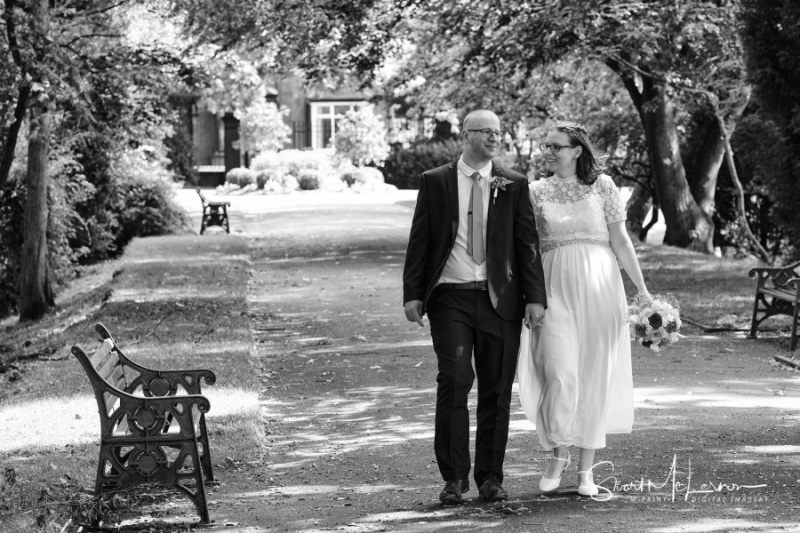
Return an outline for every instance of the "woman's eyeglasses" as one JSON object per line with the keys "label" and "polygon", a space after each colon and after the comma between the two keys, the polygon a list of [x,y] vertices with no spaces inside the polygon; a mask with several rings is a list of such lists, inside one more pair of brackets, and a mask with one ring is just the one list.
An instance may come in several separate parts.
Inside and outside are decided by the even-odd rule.
{"label": "woman's eyeglasses", "polygon": [[558,153],[562,148],[573,148],[578,145],[559,145],[543,143],[540,143],[539,146],[542,151],[546,151],[550,150],[554,153]]}

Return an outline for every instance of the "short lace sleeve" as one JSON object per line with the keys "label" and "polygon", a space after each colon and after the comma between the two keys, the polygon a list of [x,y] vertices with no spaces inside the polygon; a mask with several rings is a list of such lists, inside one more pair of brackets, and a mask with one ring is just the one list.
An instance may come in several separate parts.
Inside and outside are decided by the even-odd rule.
{"label": "short lace sleeve", "polygon": [[546,182],[543,180],[537,180],[529,183],[529,193],[535,216],[540,218],[542,209],[541,204],[541,191],[542,185]]}
{"label": "short lace sleeve", "polygon": [[599,189],[600,194],[603,199],[605,219],[607,224],[614,222],[622,221],[626,219],[626,206],[622,199],[617,187],[611,178],[606,175],[600,175],[597,180],[596,184]]}

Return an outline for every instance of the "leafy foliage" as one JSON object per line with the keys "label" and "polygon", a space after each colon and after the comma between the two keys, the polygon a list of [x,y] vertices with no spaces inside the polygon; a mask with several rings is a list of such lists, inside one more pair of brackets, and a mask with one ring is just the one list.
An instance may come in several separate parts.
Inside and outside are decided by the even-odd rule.
{"label": "leafy foliage", "polygon": [[[8,174],[15,183],[3,192],[14,196],[6,210],[3,231],[21,227],[23,212],[14,208],[23,197],[13,192],[24,179],[25,154],[24,117],[28,105],[45,103],[55,126],[52,133],[48,196],[49,215],[47,233],[50,280],[56,288],[73,274],[75,264],[100,260],[116,255],[133,236],[173,230],[180,224],[174,207],[168,203],[168,190],[157,184],[174,179],[167,167],[177,167],[168,156],[187,147],[178,140],[168,147],[168,139],[176,139],[176,125],[181,122],[168,95],[188,87],[193,72],[178,50],[159,43],[137,41],[135,35],[143,11],[134,6],[108,0],[50,5],[50,39],[44,47],[30,14],[30,0],[4,3],[5,37],[0,42],[0,54],[8,60],[0,62],[0,79],[7,83],[0,92],[0,129],[4,157],[14,152],[14,163]],[[5,235],[0,238],[0,256],[6,258],[0,271],[1,300],[14,300],[20,243]],[[2,316],[13,311],[14,303],[0,309]],[[190,163],[185,159],[178,166],[184,170]]]}
{"label": "leafy foliage", "polygon": [[317,170],[311,169],[303,169],[299,174],[297,179],[300,190],[316,190],[320,188],[325,178],[323,174]]}
{"label": "leafy foliage", "polygon": [[226,173],[225,180],[228,183],[242,187],[256,183],[256,172],[248,168],[241,167],[231,169]]}
{"label": "leafy foliage", "polygon": [[284,108],[279,110],[276,104],[261,101],[253,103],[243,110],[236,110],[233,115],[239,119],[239,129],[240,139],[235,146],[254,155],[264,151],[281,149],[290,142],[292,130],[285,120],[289,113],[288,109]]}
{"label": "leafy foliage", "polygon": [[[607,66],[616,74],[615,93],[627,95],[642,124],[634,126],[630,106],[623,114],[625,131],[603,129],[621,176],[651,174],[667,220],[670,243],[708,250],[716,173],[722,160],[719,149],[706,151],[709,157],[684,162],[677,148],[687,120],[697,108],[719,101],[719,109],[732,132],[746,96],[741,46],[736,28],[739,0],[644,1],[612,2],[601,0],[523,2],[470,0],[455,3],[430,0],[361,0],[348,3],[284,1],[248,2],[232,16],[230,0],[208,9],[198,0],[176,0],[176,11],[187,15],[188,28],[202,40],[231,48],[260,49],[273,59],[275,69],[299,66],[309,79],[334,80],[344,69],[361,73],[363,81],[380,87],[383,93],[402,99],[402,107],[421,113],[454,108],[461,113],[483,106],[497,111],[513,137],[519,167],[526,171],[533,141],[529,133],[559,112],[556,102],[565,87],[576,86],[584,89],[582,96],[604,94],[586,90],[586,86],[601,87],[588,77],[582,87],[563,74],[573,62]],[[597,118],[613,124],[617,116],[597,100]],[[560,111],[572,111],[571,120],[586,120],[586,108],[561,107]],[[708,128],[706,141],[721,144],[720,136]],[[645,143],[635,140],[644,134]]]}
{"label": "leafy foliage", "polygon": [[400,145],[393,145],[391,153],[384,163],[383,171],[385,182],[400,189],[418,189],[420,178],[423,172],[456,161],[463,150],[460,142],[452,140],[441,143],[417,143],[408,148],[404,148]]}
{"label": "leafy foliage", "polygon": [[335,142],[335,149],[338,157],[349,161],[357,167],[368,165],[381,166],[389,154],[390,149],[386,140],[387,132],[384,122],[381,117],[375,114],[374,106],[368,105],[348,111],[344,117],[337,124],[337,130]]}
{"label": "leafy foliage", "polygon": [[212,46],[204,46],[201,53],[194,60],[197,69],[202,69],[203,78],[199,92],[200,96],[197,105],[219,116],[230,113],[240,121],[239,126],[240,139],[236,144],[237,148],[255,155],[264,151],[282,149],[291,139],[292,128],[285,122],[290,110],[267,101],[269,87],[266,73],[265,56],[258,54],[251,54],[234,50],[221,50]]}
{"label": "leafy foliage", "polygon": [[753,94],[758,104],[757,117],[752,117],[748,124],[754,135],[748,136],[749,165],[774,204],[775,218],[783,229],[794,248],[794,256],[800,255],[800,212],[797,208],[800,203],[800,89],[800,4],[787,0],[769,0],[765,1],[743,0],[742,20],[743,24],[742,35],[745,46],[749,80],[755,85]]}
{"label": "leafy foliage", "polygon": [[267,193],[273,193],[282,194],[298,190],[300,186],[296,177],[290,174],[284,174],[274,169],[262,169],[256,175],[258,188],[263,190]]}
{"label": "leafy foliage", "polygon": [[379,169],[372,167],[354,167],[353,169],[344,171],[341,175],[341,179],[346,183],[348,187],[371,186],[384,183],[384,177]]}
{"label": "leafy foliage", "polygon": [[7,316],[15,311],[18,291],[17,280],[20,264],[20,255],[23,231],[22,224],[24,212],[25,192],[22,180],[18,179],[13,177],[6,181],[0,189],[0,250],[4,251],[0,255],[0,316]]}
{"label": "leafy foliage", "polygon": [[353,166],[348,162],[342,162],[337,160],[332,149],[308,150],[303,151],[290,149],[277,152],[264,152],[255,157],[251,164],[251,169],[255,172],[257,181],[263,182],[265,192],[283,193],[298,190],[313,190],[322,189],[330,191],[342,190],[345,186],[340,177],[341,173],[346,169]]}
{"label": "leafy foliage", "polygon": [[114,196],[118,214],[117,218],[120,230],[116,235],[113,243],[116,248],[121,250],[135,237],[145,237],[175,233],[187,224],[182,210],[174,203],[171,182],[156,180],[139,176],[134,178],[118,182]]}

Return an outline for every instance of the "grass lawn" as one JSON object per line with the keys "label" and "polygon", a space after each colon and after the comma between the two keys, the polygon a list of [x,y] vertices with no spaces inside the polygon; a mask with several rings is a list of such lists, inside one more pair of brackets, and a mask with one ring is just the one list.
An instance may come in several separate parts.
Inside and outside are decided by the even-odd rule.
{"label": "grass lawn", "polygon": [[96,404],[89,381],[68,350],[74,343],[93,353],[98,341],[93,326],[97,321],[105,324],[129,358],[153,369],[212,368],[218,378],[216,384],[203,390],[212,407],[208,415],[214,464],[233,456],[245,461],[257,455],[261,439],[257,395],[258,382],[251,353],[252,345],[246,299],[249,260],[245,240],[228,236],[177,236],[137,240],[127,249],[124,259],[93,268],[79,283],[85,292],[74,289],[59,301],[59,310],[35,325],[9,326],[3,334],[5,344],[16,347],[31,343],[21,354],[47,354],[18,361],[2,378],[0,409],[0,461],[5,475],[0,481],[0,531],[31,531],[33,523],[46,524],[45,530],[58,531],[70,515],[66,501],[87,502],[85,488],[94,488],[99,427]]}

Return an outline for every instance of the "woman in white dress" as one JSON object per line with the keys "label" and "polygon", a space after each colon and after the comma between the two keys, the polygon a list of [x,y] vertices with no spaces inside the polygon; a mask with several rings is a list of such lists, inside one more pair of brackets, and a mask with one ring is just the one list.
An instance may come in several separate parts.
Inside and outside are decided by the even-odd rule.
{"label": "woman in white dress", "polygon": [[521,403],[528,419],[535,423],[539,441],[545,450],[553,450],[553,456],[539,483],[541,491],[549,492],[558,488],[562,474],[570,464],[569,446],[579,447],[578,493],[590,497],[598,493],[592,474],[595,450],[606,446],[606,433],[631,433],[633,418],[633,404],[630,339],[627,323],[627,304],[620,267],[626,271],[641,294],[647,291],[633,246],[625,228],[625,207],[611,178],[600,173],[602,162],[582,126],[572,123],[558,123],[550,128],[543,149],[550,177],[531,183],[531,195],[539,236],[548,302],[546,314],[540,323],[523,330],[518,371]]}

